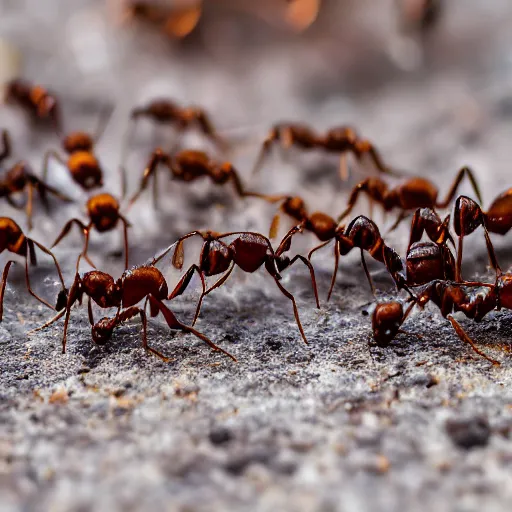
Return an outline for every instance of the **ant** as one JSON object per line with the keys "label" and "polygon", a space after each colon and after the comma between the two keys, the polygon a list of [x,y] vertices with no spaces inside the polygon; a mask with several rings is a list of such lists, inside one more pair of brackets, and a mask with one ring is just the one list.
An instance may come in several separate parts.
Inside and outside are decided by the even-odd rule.
{"label": "ant", "polygon": [[[195,271],[199,275],[202,285],[202,293],[198,302],[194,319],[192,325],[194,325],[199,315],[203,299],[208,294],[225,283],[236,266],[246,273],[252,273],[264,266],[266,270],[274,280],[278,288],[292,303],[295,319],[303,340],[308,343],[302,326],[294,296],[280,283],[282,271],[290,267],[297,261],[301,261],[309,269],[317,307],[320,308],[315,275],[313,265],[301,255],[297,255],[290,259],[284,253],[290,249],[292,236],[302,230],[302,226],[294,226],[285,236],[275,252],[272,246],[270,240],[261,234],[253,232],[233,232],[220,234],[209,231],[205,232],[195,231],[183,236],[154,259],[151,264],[155,264],[163,258],[170,250],[174,248],[172,263],[174,267],[181,270],[183,266],[184,256],[184,241],[194,236],[201,236],[203,243],[198,264],[191,265],[168,298],[172,299],[184,293],[190,283]],[[211,287],[206,287],[205,277],[216,276],[222,275]],[[239,235],[229,245],[222,240],[227,237]]]}
{"label": "ant", "polygon": [[90,222],[87,225],[77,218],[70,219],[64,226],[61,232],[51,247],[53,248],[68,235],[74,223],[81,229],[84,236],[84,247],[81,255],[94,269],[96,267],[89,258],[87,254],[89,243],[90,230],[93,228],[100,233],[111,231],[116,227],[119,221],[123,223],[123,228],[125,259],[125,269],[128,269],[128,235],[127,231],[130,224],[124,216],[120,212],[120,205],[116,198],[107,193],[102,193],[93,196],[87,200],[86,207]]}
{"label": "ant", "polygon": [[[31,265],[37,265],[35,246],[52,258],[56,267],[63,290],[65,290],[64,282],[60,267],[53,253],[35,240],[31,239],[24,235],[20,227],[13,219],[6,217],[0,217],[0,253],[7,251],[22,257],[25,259],[25,277],[27,288],[30,294],[40,302],[51,309],[59,309],[63,306],[62,301],[63,300],[62,291],[59,295],[56,308],[55,308],[45,300],[37,295],[31,288],[28,269],[29,263],[29,257]],[[0,287],[0,321],[2,320],[3,314],[3,300],[9,271],[12,264],[16,262],[9,260],[4,267]]]}
{"label": "ant", "polygon": [[228,162],[219,163],[210,159],[207,154],[201,151],[193,150],[186,150],[178,152],[174,157],[158,148],[151,155],[145,170],[138,190],[130,200],[130,204],[133,204],[147,187],[151,178],[153,181],[153,200],[156,207],[158,189],[156,176],[158,167],[160,164],[164,165],[169,169],[172,179],[188,183],[204,177],[209,177],[216,185],[223,185],[229,182],[233,183],[236,193],[241,197],[253,197],[266,198],[267,196],[253,192],[249,192],[244,189],[239,176],[232,164]]}
{"label": "ant", "polygon": [[[28,226],[29,230],[33,228],[32,216],[34,191],[36,190],[44,206],[48,211],[49,207],[47,194],[50,194],[65,202],[71,202],[71,199],[56,189],[48,185],[34,174],[28,163],[24,161],[19,161],[7,171],[0,179],[0,198],[4,197],[11,206],[17,209],[25,207],[15,202],[11,196],[17,193],[26,191],[27,197],[25,204]],[[2,130],[1,135],[3,148],[0,154],[0,164],[11,155],[11,147],[10,138],[7,130]]]}
{"label": "ant", "polygon": [[67,168],[73,181],[86,191],[103,186],[103,172],[100,164],[94,153],[94,147],[103,134],[113,111],[112,107],[106,107],[101,114],[98,123],[94,136],[82,131],[72,132],[62,138],[62,148],[68,156],[66,161],[56,150],[48,150],[44,156],[43,173],[43,180],[47,181],[50,159],[53,158],[62,165]]}
{"label": "ant", "polygon": [[54,95],[41,85],[35,85],[20,79],[14,79],[7,83],[6,88],[6,103],[18,105],[35,119],[44,120],[50,120],[56,130],[60,130],[61,123],[59,102]]}
{"label": "ant", "polygon": [[[414,286],[422,285],[436,279],[445,280],[453,280],[455,276],[455,260],[451,251],[447,244],[448,239],[454,246],[454,242],[449,230],[450,215],[447,215],[443,221],[436,212],[429,208],[418,208],[415,213],[411,225],[410,238],[406,258],[406,264],[407,286]],[[423,232],[427,233],[430,241],[420,242]]]}
{"label": "ant", "polygon": [[396,0],[397,7],[403,28],[412,31],[416,31],[424,35],[433,29],[440,20],[443,10],[443,4],[442,0]]}
{"label": "ant", "polygon": [[458,254],[456,270],[456,280],[461,281],[462,252],[463,244],[463,238],[476,230],[479,226],[483,227],[488,252],[492,267],[499,272],[500,270],[489,234],[489,232],[504,235],[512,228],[512,187],[498,196],[491,204],[487,212],[483,211],[479,205],[473,200],[465,196],[459,196],[456,201],[454,212],[454,228],[459,241],[458,248]]}
{"label": "ant", "polygon": [[[140,314],[142,324],[142,343],[145,350],[150,352],[167,362],[168,358],[147,344],[147,317],[145,312],[149,301],[151,317],[156,317],[161,311],[169,328],[192,334],[206,343],[213,349],[221,352],[236,361],[232,355],[216,345],[203,334],[193,328],[180,322],[172,312],[162,301],[167,299],[168,287],[163,274],[155,267],[150,265],[137,267],[125,271],[117,281],[109,274],[96,270],[88,272],[81,276],[77,271],[65,304],[56,316],[43,325],[31,331],[31,333],[47,327],[65,315],[62,343],[62,353],[65,353],[68,327],[71,309],[76,302],[82,303],[83,295],[88,296],[88,314],[93,342],[99,345],[105,345],[110,339],[115,328],[122,323]],[[92,300],[101,308],[117,308],[116,316],[110,318],[105,317],[95,323],[92,308]],[[136,306],[142,299],[146,299],[143,308]]]}
{"label": "ant", "polygon": [[396,208],[400,210],[396,221],[390,229],[392,232],[406,218],[411,211],[420,208],[446,208],[452,201],[464,177],[468,178],[480,203],[481,201],[481,194],[472,170],[467,167],[463,167],[458,172],[444,200],[438,201],[439,190],[430,180],[420,177],[410,177],[403,183],[391,189],[382,179],[377,177],[367,178],[354,187],[349,198],[347,208],[338,218],[338,223],[349,215],[356,204],[360,194],[365,193],[369,198],[371,203],[375,202],[382,205],[386,213]]}
{"label": "ant", "polygon": [[439,308],[443,317],[449,320],[452,326],[461,340],[470,345],[475,352],[495,365],[501,364],[487,355],[479,349],[457,321],[451,314],[461,311],[465,316],[478,322],[482,320],[488,313],[496,309],[512,309],[512,273],[499,273],[494,285],[480,282],[457,282],[446,280],[434,280],[420,287],[416,297],[404,313],[401,303],[394,301],[377,304],[372,316],[372,325],[375,342],[379,347],[386,348],[398,333],[402,332],[401,327],[416,304],[422,309],[430,300]]}
{"label": "ant", "polygon": [[347,126],[330,128],[324,136],[319,135],[307,125],[295,123],[281,123],[273,126],[264,140],[252,172],[254,176],[261,169],[269,154],[271,149],[275,144],[279,144],[284,151],[295,145],[303,150],[321,149],[329,153],[341,153],[340,166],[339,165],[340,175],[344,180],[348,177],[345,162],[345,155],[350,152],[360,161],[364,156],[368,155],[378,171],[387,174],[396,174],[396,172],[387,167],[383,161],[378,151],[370,141],[359,138],[354,128]]}

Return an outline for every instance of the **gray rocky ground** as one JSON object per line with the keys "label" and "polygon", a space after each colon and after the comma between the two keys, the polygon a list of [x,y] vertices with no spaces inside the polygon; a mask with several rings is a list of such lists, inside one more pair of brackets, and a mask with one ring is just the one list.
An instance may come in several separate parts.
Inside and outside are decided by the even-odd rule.
{"label": "gray rocky ground", "polygon": [[[512,318],[508,311],[492,313],[481,324],[461,321],[483,349],[503,363],[495,368],[464,346],[433,307],[414,314],[404,327],[413,334],[399,336],[388,350],[369,347],[370,321],[366,314],[372,301],[357,256],[343,261],[333,299],[315,310],[307,272],[299,266],[286,274],[284,282],[296,295],[310,345],[301,343],[289,303],[262,272],[248,277],[237,273],[228,284],[207,298],[197,327],[239,359],[235,364],[189,335],[170,334],[162,322],[151,323],[150,342],[172,358],[168,364],[146,355],[140,346],[138,321],[120,327],[107,348],[92,346],[85,307],[73,311],[66,355],[60,353],[62,322],[32,337],[25,333],[50,317],[49,313],[23,293],[23,274],[15,269],[5,297],[4,320],[0,327],[0,509],[5,510],[156,510],[507,511],[512,501],[512,413],[510,349]],[[108,171],[107,187],[118,191],[116,168],[129,107],[159,93],[206,105],[228,134],[236,126],[250,143],[232,156],[246,179],[259,141],[274,119],[305,119],[320,128],[352,121],[402,168],[431,176],[444,191],[458,166],[469,162],[477,173],[487,203],[510,184],[510,61],[512,8],[504,1],[452,1],[436,37],[426,46],[423,64],[411,69],[410,60],[396,50],[387,2],[377,9],[372,2],[330,2],[316,27],[299,39],[242,17],[236,31],[212,13],[201,39],[176,47],[146,33],[118,32],[105,23],[102,2],[40,2],[19,3],[0,1],[0,36],[22,47],[26,76],[51,84],[64,96],[72,127],[93,126],[98,99],[105,93],[118,107],[98,151]],[[175,184],[165,189],[158,214],[146,197],[128,213],[133,225],[131,263],[140,263],[192,228],[267,230],[273,212],[255,202],[226,202],[224,193],[201,183],[191,191]],[[339,211],[349,188],[336,180],[336,159],[294,154],[285,163],[277,156],[253,186],[266,190],[304,194],[312,209]],[[0,124],[12,129],[17,154],[40,166],[42,152],[56,141],[30,131],[16,112],[2,108]],[[123,271],[117,236],[94,237],[91,255],[116,277]],[[38,215],[33,237],[49,245],[68,216],[81,215],[80,206],[56,207],[52,217]],[[476,234],[465,244],[465,273],[489,278],[483,238]],[[131,189],[156,134],[143,127],[129,162]],[[71,281],[80,238],[76,235],[56,253]],[[315,260],[322,297],[328,288],[332,263],[329,249]],[[55,296],[54,277],[45,279],[49,267],[43,262],[32,278],[43,295]],[[172,304],[180,319],[191,320],[198,289]],[[395,294],[381,267],[372,266],[381,299]],[[510,264],[509,237],[494,239],[504,268]],[[407,227],[388,238],[401,252],[406,247]],[[293,249],[304,252],[315,242],[304,236]],[[96,58],[88,61],[81,48],[93,47]],[[392,222],[377,216],[380,225]]]}

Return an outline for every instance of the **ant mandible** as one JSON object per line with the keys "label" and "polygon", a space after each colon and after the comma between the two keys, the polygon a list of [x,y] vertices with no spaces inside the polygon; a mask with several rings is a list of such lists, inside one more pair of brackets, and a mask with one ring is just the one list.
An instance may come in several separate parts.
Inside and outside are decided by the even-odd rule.
{"label": "ant mandible", "polygon": [[51,247],[53,248],[68,235],[73,225],[76,224],[81,230],[84,236],[84,246],[81,255],[93,268],[96,268],[88,256],[89,239],[91,230],[93,228],[100,233],[111,231],[118,225],[119,221],[123,224],[123,228],[125,259],[125,269],[128,269],[129,254],[128,251],[128,235],[127,231],[130,224],[124,216],[120,212],[120,207],[119,203],[115,197],[108,193],[102,193],[90,197],[86,203],[87,213],[89,217],[89,223],[85,224],[77,218],[70,219],[64,226],[61,232]]}
{"label": "ant mandible", "polygon": [[491,311],[503,308],[512,309],[512,273],[499,274],[494,285],[480,282],[457,282],[441,280],[434,280],[419,288],[417,296],[404,313],[401,303],[397,301],[393,301],[377,304],[372,316],[372,325],[375,343],[380,347],[386,348],[400,331],[402,325],[416,304],[422,309],[430,300],[438,307],[443,317],[449,320],[452,326],[461,340],[470,345],[475,352],[495,365],[501,364],[487,355],[477,347],[471,338],[452,315],[460,310],[467,317],[479,322]]}
{"label": "ant mandible", "polygon": [[458,172],[444,200],[438,201],[439,189],[427,178],[415,177],[409,178],[401,184],[393,188],[389,187],[387,183],[377,177],[367,178],[355,186],[350,195],[346,209],[338,218],[338,223],[349,215],[356,204],[360,194],[365,193],[369,198],[372,205],[374,201],[381,205],[387,213],[396,208],[400,210],[397,220],[389,230],[394,230],[408,215],[413,210],[424,207],[433,209],[438,208],[446,208],[452,201],[464,177],[468,178],[479,201],[481,201],[480,191],[472,170],[467,167],[463,167]]}
{"label": "ant mandible", "polygon": [[294,146],[307,150],[319,149],[329,153],[340,153],[340,174],[344,181],[347,177],[345,157],[347,153],[351,153],[360,161],[364,156],[368,156],[379,172],[390,174],[396,174],[396,172],[390,169],[383,161],[378,151],[370,141],[359,138],[354,128],[347,126],[334,127],[328,130],[324,136],[319,135],[307,125],[295,123],[280,123],[273,126],[264,141],[252,172],[255,174],[261,169],[273,146],[279,143],[284,151]]}
{"label": "ant mandible", "polygon": [[[192,325],[194,325],[199,315],[203,299],[208,294],[225,283],[236,266],[246,273],[252,273],[264,266],[266,270],[274,280],[278,288],[292,303],[295,319],[303,340],[307,345],[307,340],[300,319],[294,296],[280,283],[281,277],[280,272],[290,267],[297,261],[304,263],[309,270],[317,307],[319,307],[319,302],[314,268],[308,260],[301,255],[297,255],[290,259],[284,253],[290,249],[291,239],[294,234],[302,230],[301,226],[295,226],[289,231],[275,251],[272,246],[270,240],[261,234],[253,232],[233,232],[220,234],[209,231],[205,232],[194,231],[182,237],[176,242],[166,249],[151,262],[155,264],[174,248],[172,260],[173,266],[178,269],[183,268],[184,254],[184,240],[194,236],[201,236],[203,243],[198,264],[191,265],[168,298],[172,299],[185,292],[195,272],[199,275],[202,285],[202,293],[198,303],[195,316]],[[222,275],[211,287],[206,287],[205,277],[216,276]],[[238,236],[229,245],[221,239],[231,236]]]}
{"label": "ant mandible", "polygon": [[27,112],[32,118],[42,120],[49,120],[53,125],[54,129],[59,131],[61,126],[60,111],[59,103],[56,97],[44,87],[39,85],[35,85],[20,79],[16,79],[9,82],[6,86],[6,92],[5,101],[9,104],[15,104]]}
{"label": "ant mandible", "polygon": [[[206,343],[213,349],[223,353],[235,361],[235,357],[216,345],[202,333],[180,322],[173,313],[162,301],[167,299],[168,287],[164,277],[157,268],[149,265],[137,267],[125,271],[117,281],[109,274],[96,270],[88,272],[81,276],[77,273],[68,294],[66,303],[56,316],[30,333],[46,328],[65,315],[62,343],[62,352],[65,353],[68,327],[71,309],[76,302],[82,303],[83,295],[88,296],[88,314],[93,342],[99,345],[105,345],[110,339],[115,328],[122,323],[140,314],[142,324],[142,343],[145,350],[150,352],[165,361],[170,359],[147,344],[147,322],[146,309],[149,302],[151,317],[156,317],[161,311],[169,328],[192,334]],[[115,317],[104,317],[96,323],[93,318],[92,301],[102,308],[118,308]],[[135,306],[145,298],[144,308]]]}
{"label": "ant mandible", "polygon": [[185,150],[180,152],[173,156],[158,148],[151,155],[145,170],[138,190],[128,203],[133,204],[147,187],[151,179],[153,180],[153,201],[156,206],[158,189],[156,180],[158,166],[163,165],[167,167],[171,174],[172,179],[188,183],[204,177],[209,177],[216,185],[223,185],[229,182],[233,183],[236,193],[241,197],[253,197],[266,198],[265,195],[253,192],[246,191],[236,170],[230,162],[218,162],[210,159],[207,154],[201,151],[193,150]]}
{"label": "ant mandible", "polygon": [[104,108],[100,116],[97,127],[93,136],[88,133],[80,131],[72,132],[62,138],[62,148],[68,156],[67,160],[54,150],[47,151],[44,157],[43,170],[43,180],[47,181],[50,161],[52,158],[58,161],[62,165],[67,168],[73,181],[86,191],[103,186],[103,172],[99,161],[94,153],[94,147],[101,138],[111,116],[113,110],[110,106]]}
{"label": "ant mandible", "polygon": [[[30,294],[40,302],[51,309],[56,309],[45,300],[37,295],[31,288],[28,269],[29,263],[29,257],[31,265],[36,265],[37,261],[35,247],[37,247],[53,259],[62,286],[62,290],[65,290],[64,282],[60,267],[55,257],[52,252],[36,241],[27,237],[18,225],[13,219],[6,217],[0,217],[0,254],[5,251],[21,256],[25,259],[25,277],[27,288]],[[9,271],[12,264],[16,262],[9,260],[4,267],[0,287],[0,321],[2,320],[3,314],[3,300]],[[57,303],[57,310],[62,306],[62,294],[60,294]]]}
{"label": "ant mandible", "polygon": [[[29,230],[33,227],[32,221],[33,199],[34,191],[37,192],[44,206],[48,211],[49,207],[47,194],[50,194],[65,202],[71,202],[71,199],[53,187],[48,185],[34,174],[28,163],[24,161],[19,161],[6,172],[0,179],[0,198],[4,197],[11,206],[17,209],[26,208],[27,221]],[[2,141],[3,147],[0,156],[0,163],[11,155],[11,147],[10,138],[7,130],[2,130]],[[12,195],[18,193],[26,191],[27,197],[24,205],[20,205],[13,200]]]}
{"label": "ant mandible", "polygon": [[504,235],[512,228],[512,187],[498,196],[491,204],[489,208],[486,212],[473,200],[465,196],[459,196],[456,201],[454,212],[454,229],[459,241],[456,271],[456,281],[462,281],[461,275],[463,240],[465,236],[467,236],[474,232],[479,226],[483,227],[489,258],[492,266],[496,271],[500,271],[492,243],[488,232]]}

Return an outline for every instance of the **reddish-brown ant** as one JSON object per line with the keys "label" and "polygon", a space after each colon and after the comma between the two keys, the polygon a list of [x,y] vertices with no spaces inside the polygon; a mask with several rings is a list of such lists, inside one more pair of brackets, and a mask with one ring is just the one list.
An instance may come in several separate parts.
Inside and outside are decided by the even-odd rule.
{"label": "reddish-brown ant", "polygon": [[43,120],[50,120],[56,130],[60,131],[61,124],[59,103],[55,96],[45,88],[39,85],[34,85],[20,79],[16,79],[9,82],[6,87],[6,92],[5,101],[9,104],[14,104],[20,107],[30,114],[33,118]]}
{"label": "reddish-brown ant", "polygon": [[44,156],[43,173],[43,179],[47,182],[50,160],[52,157],[62,165],[67,168],[73,181],[86,191],[103,186],[103,172],[99,161],[94,153],[94,146],[100,139],[109,120],[112,113],[112,107],[105,107],[101,113],[94,137],[88,133],[80,131],[70,133],[62,139],[62,148],[68,156],[66,161],[56,150],[48,150]]}
{"label": "reddish-brown ant", "polygon": [[[81,303],[84,295],[88,296],[88,311],[89,321],[92,328],[92,340],[99,345],[105,345],[111,338],[114,328],[124,322],[140,314],[142,324],[142,341],[144,349],[168,362],[168,358],[155,349],[149,346],[147,342],[147,318],[145,313],[148,302],[150,307],[150,316],[155,317],[161,312],[170,328],[194,335],[206,343],[213,349],[221,352],[236,361],[232,355],[216,345],[203,334],[191,327],[181,323],[172,312],[162,301],[167,299],[168,293],[168,287],[164,277],[158,269],[152,266],[142,266],[133,268],[124,272],[121,278],[116,281],[108,274],[97,270],[88,272],[81,276],[77,272],[73,283],[70,289],[65,306],[56,316],[43,325],[30,332],[34,332],[50,325],[65,315],[64,329],[62,343],[62,352],[65,354],[68,325],[72,306],[77,302]],[[106,317],[95,323],[92,308],[92,301],[102,308],[118,308],[115,316],[111,318]],[[142,299],[146,299],[143,308],[136,306]]]}
{"label": "reddish-brown ant", "polygon": [[476,230],[479,226],[483,227],[487,247],[492,267],[498,271],[500,270],[488,232],[504,235],[512,228],[512,187],[498,196],[491,204],[487,212],[483,211],[479,205],[473,200],[465,196],[459,196],[456,200],[454,212],[454,228],[459,240],[458,254],[456,270],[456,280],[461,281],[462,252],[463,246],[463,238]]}
{"label": "reddish-brown ant", "polygon": [[130,204],[133,204],[147,187],[151,179],[153,179],[153,198],[155,205],[157,201],[157,182],[156,178],[159,165],[163,165],[167,167],[171,174],[172,179],[188,183],[204,177],[209,177],[216,185],[223,185],[229,182],[233,183],[236,193],[241,197],[254,197],[267,198],[264,195],[253,192],[246,191],[243,186],[237,171],[230,162],[217,162],[209,158],[207,154],[201,151],[191,150],[185,150],[177,153],[174,157],[160,149],[156,149],[151,155],[145,170],[138,190],[130,200]]}
{"label": "reddish-brown ant", "polygon": [[451,314],[458,312],[463,312],[465,316],[478,322],[482,320],[490,311],[503,308],[512,309],[512,273],[498,274],[495,285],[478,282],[457,282],[441,280],[434,280],[416,289],[417,296],[404,313],[400,302],[394,301],[378,304],[374,310],[372,319],[374,338],[377,345],[384,348],[388,346],[400,331],[402,326],[415,304],[422,308],[431,300],[439,308],[442,315],[449,320],[460,339],[471,346],[474,351],[495,365],[499,365],[499,362],[489,357],[476,346],[470,337]]}
{"label": "reddish-brown ant", "polygon": [[[182,237],[159,255],[151,262],[154,264],[161,260],[168,252],[174,248],[172,261],[175,268],[182,269],[184,257],[184,240],[197,235],[204,239],[198,265],[192,264],[168,298],[171,299],[185,292],[195,272],[197,272],[202,282],[202,293],[198,303],[193,323],[193,326],[199,315],[203,299],[208,294],[225,283],[236,266],[245,272],[252,273],[264,266],[266,270],[274,280],[278,288],[292,303],[296,322],[304,342],[307,341],[300,319],[294,296],[280,283],[281,276],[280,272],[290,267],[297,261],[303,262],[309,269],[317,307],[319,303],[314,269],[310,262],[302,256],[297,255],[290,259],[284,253],[290,249],[292,236],[303,229],[299,226],[291,229],[281,242],[277,250],[273,249],[269,239],[259,233],[249,232],[233,232],[220,234],[211,232],[204,232],[194,231]],[[205,277],[216,276],[223,274],[211,287],[206,287]],[[229,245],[222,240],[231,236],[237,236]]]}
{"label": "reddish-brown ant", "polygon": [[[25,207],[27,216],[28,228],[32,230],[32,221],[33,199],[34,191],[36,191],[47,210],[49,206],[47,194],[50,194],[65,202],[69,202],[72,200],[56,189],[46,184],[34,174],[29,164],[24,161],[19,161],[6,172],[0,179],[0,198],[4,197],[11,206],[17,209]],[[11,155],[11,148],[10,139],[7,131],[3,129],[2,134],[3,149],[0,155],[0,163]],[[26,192],[27,198],[24,205],[19,205],[12,197],[13,195],[22,192]]]}
{"label": "reddish-brown ant", "polygon": [[274,145],[279,144],[284,151],[293,146],[306,150],[319,149],[329,153],[341,154],[340,165],[340,175],[345,180],[347,175],[345,157],[348,152],[352,154],[360,161],[364,156],[368,156],[379,172],[392,174],[396,173],[385,165],[379,153],[370,141],[359,138],[354,128],[347,126],[342,126],[329,129],[325,135],[320,135],[307,125],[295,123],[281,123],[273,126],[264,141],[253,169],[253,175],[260,170]]}
{"label": "reddish-brown ant", "polygon": [[118,225],[119,220],[123,225],[125,259],[125,269],[128,269],[128,237],[127,230],[130,225],[124,216],[119,211],[120,207],[117,199],[110,194],[106,193],[102,193],[91,197],[87,202],[86,206],[89,219],[89,223],[85,224],[77,218],[70,219],[65,225],[52,246],[53,249],[63,238],[68,235],[74,223],[81,229],[84,236],[84,247],[81,255],[92,267],[96,268],[89,258],[87,254],[89,243],[90,232],[92,228],[101,233],[113,230]]}
{"label": "reddish-brown ant", "polygon": [[417,32],[421,34],[425,34],[431,30],[438,22],[441,17],[443,9],[442,0],[396,0],[397,6],[399,13],[401,24],[404,30]]}
{"label": "reddish-brown ant", "polygon": [[[452,253],[447,244],[447,239],[454,243],[449,231],[449,214],[443,221],[436,212],[428,208],[416,209],[412,222],[410,239],[406,257],[407,285],[412,286],[422,285],[436,279],[445,280],[453,280],[455,275],[455,261]],[[427,233],[430,241],[421,242],[423,231]]]}
{"label": "reddish-brown ant", "polygon": [[[15,221],[7,217],[0,217],[0,253],[7,251],[13,254],[19,255],[25,259],[25,276],[27,288],[30,294],[43,304],[52,309],[56,309],[45,300],[37,295],[31,288],[28,269],[29,263],[29,258],[32,265],[37,265],[35,249],[37,247],[52,258],[58,273],[62,286],[62,290],[65,290],[64,280],[58,263],[52,252],[36,241],[31,239],[24,235],[21,229]],[[14,260],[9,260],[4,267],[0,287],[0,321],[2,320],[3,312],[3,301],[9,270]],[[60,295],[57,304],[57,308],[61,303],[62,297]]]}
{"label": "reddish-brown ant", "polygon": [[391,230],[396,229],[400,222],[405,219],[410,212],[418,208],[446,208],[454,198],[458,188],[465,176],[469,179],[477,197],[481,201],[480,191],[472,171],[467,167],[463,167],[457,174],[444,200],[438,201],[439,190],[431,181],[425,178],[417,177],[409,178],[403,183],[393,188],[389,187],[387,183],[377,177],[367,178],[354,187],[348,201],[347,208],[338,218],[338,223],[349,215],[356,204],[360,194],[365,193],[371,201],[382,205],[385,211],[390,211],[396,208],[401,211]]}

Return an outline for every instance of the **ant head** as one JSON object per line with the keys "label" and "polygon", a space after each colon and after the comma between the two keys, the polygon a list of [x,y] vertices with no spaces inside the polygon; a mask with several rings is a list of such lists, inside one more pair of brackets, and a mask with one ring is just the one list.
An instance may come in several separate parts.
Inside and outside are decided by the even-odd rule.
{"label": "ant head", "polygon": [[111,194],[105,193],[94,195],[89,199],[86,206],[92,223],[99,232],[103,232],[108,231],[116,225],[119,219],[119,203]]}
{"label": "ant head", "polygon": [[374,339],[377,345],[382,348],[388,347],[400,329],[404,315],[402,304],[396,301],[391,301],[389,302],[377,304],[372,316],[372,326]]}
{"label": "ant head", "polygon": [[113,329],[111,319],[104,317],[92,326],[91,333],[93,342],[99,345],[105,345],[110,339],[112,335]]}
{"label": "ant head", "polygon": [[63,148],[66,153],[71,154],[78,151],[92,152],[94,145],[94,141],[91,135],[85,132],[73,132],[66,136],[63,140],[62,144]]}
{"label": "ant head", "polygon": [[38,113],[41,117],[46,117],[55,114],[57,109],[57,104],[56,100],[54,96],[48,93],[46,89],[40,86],[35,86],[31,89],[30,94],[31,100],[37,105]]}
{"label": "ant head", "polygon": [[56,305],[55,306],[55,310],[58,312],[66,308],[69,293],[68,289],[64,288],[59,293],[57,297]]}
{"label": "ant head", "polygon": [[323,213],[319,212],[314,212],[309,218],[306,222],[308,229],[314,232],[320,241],[325,241],[330,240],[335,237],[336,233],[337,225],[336,221],[331,217]]}
{"label": "ant head", "polygon": [[479,205],[472,199],[466,196],[459,196],[456,200],[454,212],[454,228],[457,236],[465,236],[470,234],[478,228],[479,226],[484,224],[484,220],[483,213]]}
{"label": "ant head", "polygon": [[288,197],[283,203],[281,207],[282,211],[299,222],[303,220],[307,217],[307,211],[305,203],[303,199],[297,196],[293,197]]}

